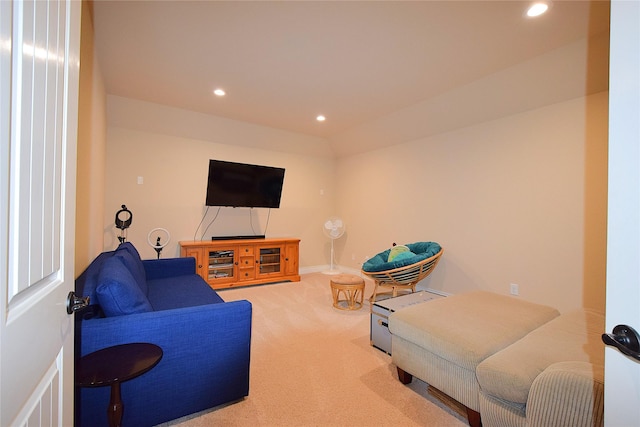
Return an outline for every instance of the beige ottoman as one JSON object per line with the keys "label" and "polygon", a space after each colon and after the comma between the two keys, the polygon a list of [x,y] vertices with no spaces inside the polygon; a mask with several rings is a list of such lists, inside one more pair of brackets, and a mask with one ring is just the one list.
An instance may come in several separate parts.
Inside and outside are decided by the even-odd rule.
{"label": "beige ottoman", "polygon": [[404,383],[410,383],[413,375],[466,406],[470,425],[480,425],[479,385],[476,376],[476,366],[488,357],[518,340],[533,330],[558,316],[559,312],[554,308],[532,303],[513,297],[480,291],[451,296],[404,308],[393,313],[389,318],[389,328],[392,338],[392,359],[398,370],[399,379]]}
{"label": "beige ottoman", "polygon": [[364,280],[360,277],[354,275],[344,274],[339,274],[332,277],[330,283],[333,299],[333,307],[343,310],[359,310],[363,305],[363,298],[365,286]]}

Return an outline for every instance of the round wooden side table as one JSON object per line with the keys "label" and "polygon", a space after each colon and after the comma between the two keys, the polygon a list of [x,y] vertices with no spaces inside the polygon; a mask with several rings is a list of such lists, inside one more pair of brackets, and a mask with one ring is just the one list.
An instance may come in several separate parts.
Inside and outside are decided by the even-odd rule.
{"label": "round wooden side table", "polygon": [[80,358],[76,365],[76,385],[82,387],[96,387],[111,386],[110,401],[107,410],[108,423],[110,427],[120,427],[124,410],[124,405],[121,398],[120,383],[135,378],[149,371],[159,363],[163,355],[162,349],[158,345],[147,343],[129,343],[105,348],[86,355]]}
{"label": "round wooden side table", "polygon": [[[363,305],[363,299],[365,287],[364,279],[355,275],[345,274],[339,274],[332,277],[330,283],[333,299],[333,307],[343,310],[359,310]],[[343,299],[339,299],[342,293]]]}

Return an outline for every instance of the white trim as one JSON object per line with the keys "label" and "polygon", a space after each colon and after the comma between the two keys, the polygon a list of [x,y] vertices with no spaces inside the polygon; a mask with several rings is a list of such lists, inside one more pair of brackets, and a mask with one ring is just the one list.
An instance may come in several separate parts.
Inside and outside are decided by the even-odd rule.
{"label": "white trim", "polygon": [[[349,267],[345,267],[337,265],[334,265],[334,269],[338,270],[342,273],[346,274],[350,274],[358,276],[368,281],[373,281],[369,277],[363,274],[361,270]],[[306,274],[321,273],[329,268],[329,265],[325,265],[302,267],[300,268],[299,273],[302,275]],[[422,290],[443,296],[451,296],[452,294],[438,290],[433,289],[426,287],[421,287],[419,282],[416,289]]]}

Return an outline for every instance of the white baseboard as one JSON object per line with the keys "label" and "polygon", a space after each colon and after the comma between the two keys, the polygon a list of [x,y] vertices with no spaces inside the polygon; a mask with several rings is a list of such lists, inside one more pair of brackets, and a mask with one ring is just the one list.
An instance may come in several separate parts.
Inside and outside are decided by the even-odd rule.
{"label": "white baseboard", "polygon": [[[327,271],[331,269],[331,265],[318,265],[320,266],[301,267],[299,271],[300,274],[304,274],[321,273]],[[334,265],[334,270],[338,270],[344,274],[350,274],[355,275],[361,277],[366,280],[371,280],[370,278],[362,273],[361,270],[353,268]],[[443,296],[451,296],[452,294],[438,290],[433,289],[426,287],[421,287],[419,283],[416,288],[422,290],[423,290]]]}
{"label": "white baseboard", "polygon": [[[318,265],[320,266],[301,267],[299,271],[300,274],[320,273],[331,270],[331,265]],[[368,279],[367,277],[363,275],[361,271],[358,269],[340,266],[334,265],[332,270],[337,270],[341,273],[346,274],[350,274],[359,276]]]}

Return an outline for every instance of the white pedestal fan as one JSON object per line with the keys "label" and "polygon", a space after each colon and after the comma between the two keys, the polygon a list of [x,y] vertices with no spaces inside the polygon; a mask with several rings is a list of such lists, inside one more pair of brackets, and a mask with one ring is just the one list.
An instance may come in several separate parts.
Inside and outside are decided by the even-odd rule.
{"label": "white pedestal fan", "polygon": [[334,269],[334,241],[340,238],[344,234],[345,230],[345,226],[344,222],[341,218],[337,217],[330,217],[324,222],[323,227],[323,232],[331,241],[330,269],[322,273],[327,274],[339,274],[341,271]]}

